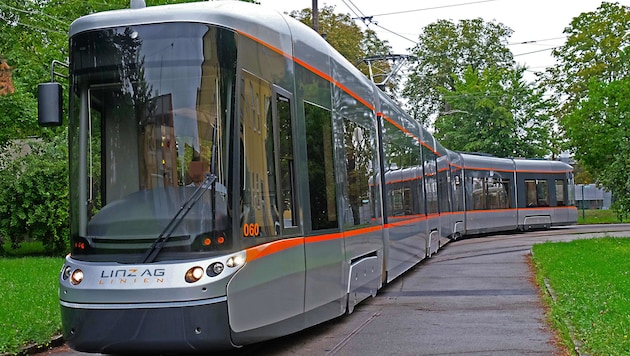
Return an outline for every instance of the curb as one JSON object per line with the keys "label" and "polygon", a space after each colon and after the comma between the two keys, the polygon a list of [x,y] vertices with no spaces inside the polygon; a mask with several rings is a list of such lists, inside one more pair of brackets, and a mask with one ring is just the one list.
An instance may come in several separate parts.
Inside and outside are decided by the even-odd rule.
{"label": "curb", "polygon": [[44,344],[30,344],[25,346],[21,348],[19,352],[14,354],[12,353],[4,353],[0,354],[0,356],[25,355],[32,355],[40,353],[63,345],[65,341],[62,335],[57,335],[52,338],[48,343]]}

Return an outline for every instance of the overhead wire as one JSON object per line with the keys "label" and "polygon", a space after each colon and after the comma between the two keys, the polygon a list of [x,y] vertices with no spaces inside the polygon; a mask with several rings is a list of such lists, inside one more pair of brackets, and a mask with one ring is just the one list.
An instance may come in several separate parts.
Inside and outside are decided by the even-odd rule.
{"label": "overhead wire", "polygon": [[[418,9],[399,11],[365,16],[363,12],[350,0],[341,0],[356,16],[355,20],[361,20],[368,29],[369,25],[373,25],[395,36],[399,37],[416,45],[418,42],[403,35],[396,31],[390,29],[378,24],[378,22],[373,20],[375,17],[404,14],[415,12],[432,10],[446,8],[465,6],[481,3],[497,1],[498,0],[483,0],[461,3],[438,6]],[[350,2],[354,8],[351,7],[346,1]]]}
{"label": "overhead wire", "polygon": [[392,15],[405,14],[413,12],[417,12],[431,10],[446,8],[464,6],[476,4],[481,3],[498,1],[496,0],[480,0],[478,1],[477,1],[462,3],[446,5],[442,5],[433,7],[410,10],[407,10],[387,13],[372,15],[375,16],[387,16]]}

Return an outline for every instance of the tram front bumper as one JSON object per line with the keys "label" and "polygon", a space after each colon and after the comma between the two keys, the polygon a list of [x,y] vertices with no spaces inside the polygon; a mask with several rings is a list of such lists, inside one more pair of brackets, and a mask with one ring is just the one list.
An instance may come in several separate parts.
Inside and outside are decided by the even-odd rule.
{"label": "tram front bumper", "polygon": [[164,303],[160,306],[143,307],[143,306],[118,308],[114,306],[101,305],[100,307],[83,305],[72,303],[61,303],[61,310],[64,340],[74,350],[85,352],[112,353],[194,352],[223,350],[235,347],[231,342],[227,308],[227,301],[223,299],[205,304],[185,305]]}

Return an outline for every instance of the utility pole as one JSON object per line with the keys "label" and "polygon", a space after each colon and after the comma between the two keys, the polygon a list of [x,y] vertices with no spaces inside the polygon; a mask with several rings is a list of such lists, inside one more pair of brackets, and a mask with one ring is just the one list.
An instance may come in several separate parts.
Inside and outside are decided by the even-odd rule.
{"label": "utility pole", "polygon": [[312,0],[312,27],[319,35],[319,18],[318,5],[318,1],[316,0]]}

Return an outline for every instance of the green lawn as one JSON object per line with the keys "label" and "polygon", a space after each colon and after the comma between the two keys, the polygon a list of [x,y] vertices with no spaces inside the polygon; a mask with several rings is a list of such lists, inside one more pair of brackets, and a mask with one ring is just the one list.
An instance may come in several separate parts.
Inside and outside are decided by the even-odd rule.
{"label": "green lawn", "polygon": [[578,224],[596,224],[619,223],[626,223],[630,222],[629,216],[622,216],[620,220],[620,218],[615,210],[581,210],[578,206]]}
{"label": "green lawn", "polygon": [[57,277],[63,263],[63,258],[57,257],[33,257],[43,255],[43,248],[41,243],[33,242],[22,243],[21,249],[14,250],[6,246],[0,246],[4,251],[4,257],[0,257],[0,354],[8,353],[13,354],[18,353],[21,347],[34,343],[44,345],[48,344],[52,337],[59,334],[61,326],[59,305],[57,291]]}
{"label": "green lawn", "polygon": [[57,276],[63,262],[61,258],[37,257],[24,257],[20,258],[0,258],[0,304],[0,353],[15,353],[22,347],[32,342],[44,344],[51,340],[51,336],[58,334],[61,327],[59,305],[57,291]]}
{"label": "green lawn", "polygon": [[554,299],[549,299],[550,307],[549,315],[555,327],[560,330],[569,349],[573,348],[570,335],[576,340],[581,352],[596,355],[630,355],[630,238],[599,238],[601,239],[578,240],[566,243],[546,243],[533,246],[533,259],[537,274],[537,280],[542,287],[546,281],[553,292]]}

